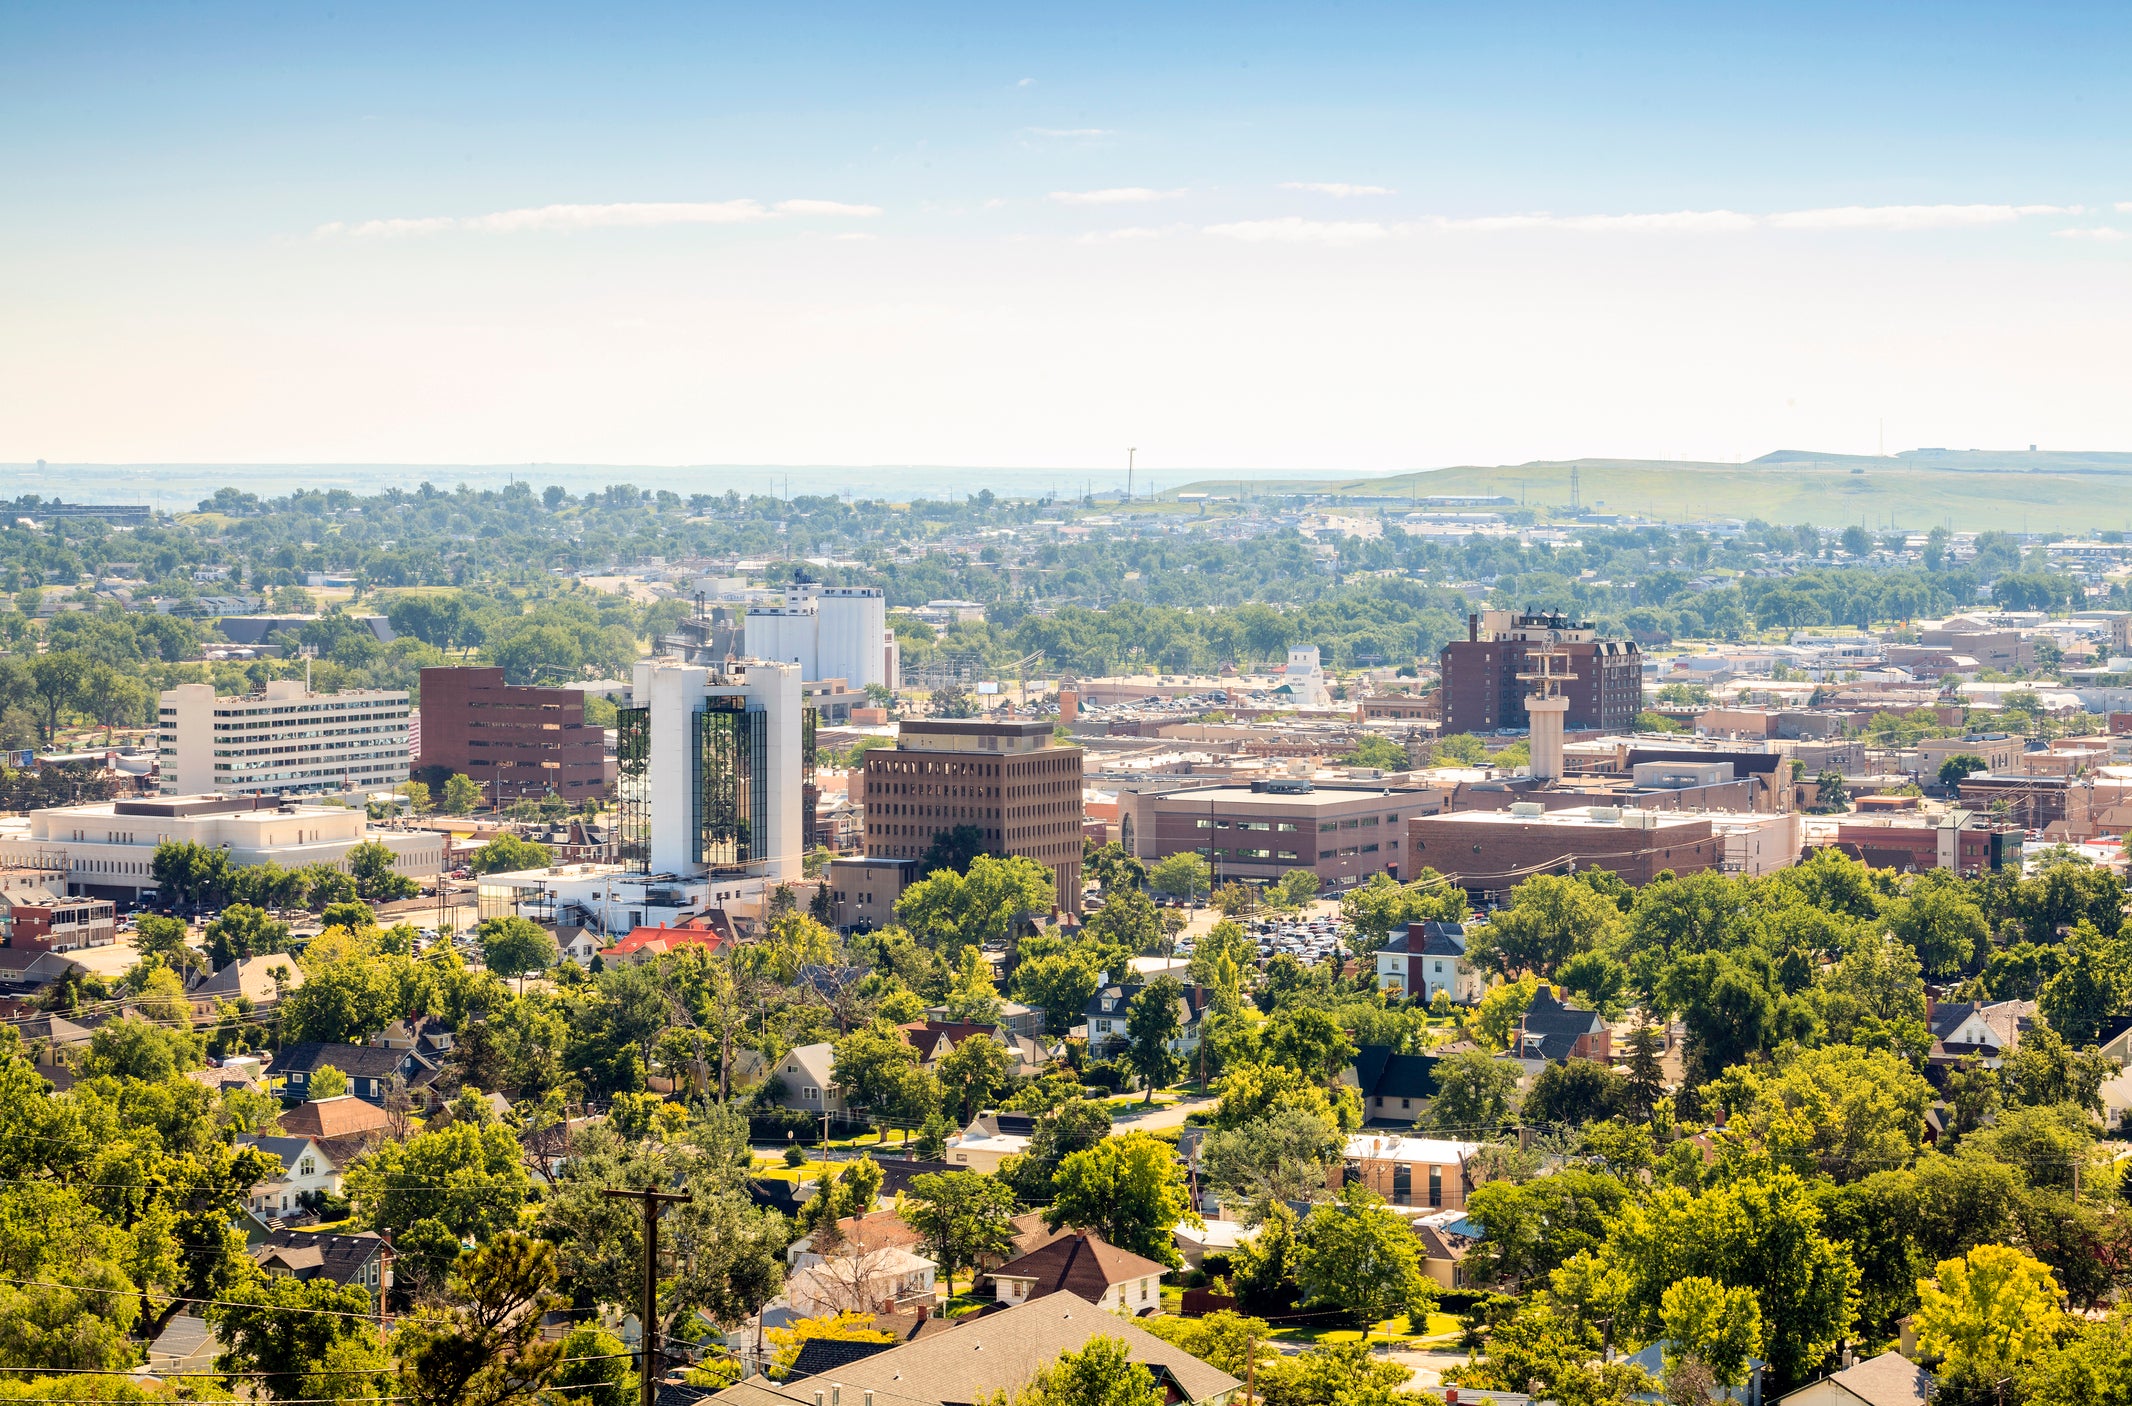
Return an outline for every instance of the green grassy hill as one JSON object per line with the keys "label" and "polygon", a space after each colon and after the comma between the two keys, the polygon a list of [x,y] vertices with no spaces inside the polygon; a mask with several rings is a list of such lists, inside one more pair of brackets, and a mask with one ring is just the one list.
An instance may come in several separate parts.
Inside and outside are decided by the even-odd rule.
{"label": "green grassy hill", "polygon": [[[1572,468],[1577,472],[1580,502],[1590,511],[1641,515],[1674,522],[1731,518],[1837,527],[1859,522],[1873,529],[1949,527],[1955,530],[2066,531],[2132,527],[2132,454],[1916,450],[1884,458],[1784,450],[1747,464],[1601,459],[1447,468],[1348,480],[1252,480],[1251,495],[1290,493],[1418,500],[1433,495],[1503,495],[1534,510],[1542,521],[1566,515]],[[1234,493],[1236,481],[1214,479],[1182,486],[1173,492]]]}

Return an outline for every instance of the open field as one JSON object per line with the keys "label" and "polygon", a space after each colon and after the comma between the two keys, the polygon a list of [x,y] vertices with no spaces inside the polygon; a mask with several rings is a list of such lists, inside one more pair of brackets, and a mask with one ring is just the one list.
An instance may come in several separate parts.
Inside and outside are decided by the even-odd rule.
{"label": "open field", "polygon": [[[2079,531],[2132,527],[2132,456],[2035,454],[1863,457],[1784,451],[1747,464],[1594,459],[1485,467],[1455,467],[1388,476],[1334,480],[1257,480],[1248,485],[1252,494],[1311,493],[1418,500],[1433,495],[1501,495],[1536,511],[1542,520],[1562,515],[1570,500],[1570,473],[1576,470],[1581,504],[1594,512],[1636,514],[1673,522],[1733,518],[1834,527],[1858,523],[1872,529],[1949,527],[1954,530]],[[1178,492],[1234,493],[1236,482],[1214,479],[1181,486]]]}

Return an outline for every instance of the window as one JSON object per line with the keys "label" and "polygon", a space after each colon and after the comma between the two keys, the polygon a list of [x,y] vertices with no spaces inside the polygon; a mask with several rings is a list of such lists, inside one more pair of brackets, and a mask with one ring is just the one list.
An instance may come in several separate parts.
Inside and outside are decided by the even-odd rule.
{"label": "window", "polygon": [[1281,860],[1292,861],[1299,860],[1299,855],[1295,850],[1282,849],[1276,851],[1276,857]]}
{"label": "window", "polygon": [[1212,828],[1214,823],[1211,819],[1202,817],[1203,818],[1196,818],[1193,823],[1196,829],[1207,829]]}
{"label": "window", "polygon": [[1287,821],[1280,821],[1275,824],[1275,829],[1280,832],[1296,832],[1298,828],[1297,822]]}
{"label": "window", "polygon": [[299,1176],[309,1177],[315,1175],[316,1171],[315,1159],[307,1156],[300,1161],[298,1171]]}
{"label": "window", "polygon": [[1429,1206],[1441,1208],[1442,1204],[1442,1170],[1441,1166],[1431,1165],[1429,1179]]}
{"label": "window", "polygon": [[1335,851],[1330,849],[1323,849],[1318,852],[1319,859],[1330,859],[1335,857]]}
{"label": "window", "polygon": [[1392,1192],[1392,1200],[1395,1205],[1405,1205],[1410,1203],[1412,1194],[1412,1168],[1407,1164],[1395,1164],[1393,1169]]}
{"label": "window", "polygon": [[1321,822],[1318,828],[1320,833],[1327,833],[1334,832],[1338,827],[1336,822],[1329,821],[1325,822]]}
{"label": "window", "polygon": [[1361,846],[1361,852],[1366,854],[1378,852],[1380,848],[1378,843],[1373,842]]}
{"label": "window", "polygon": [[1354,829],[1359,828],[1360,822],[1358,819],[1351,818],[1340,821],[1340,828],[1345,829]]}
{"label": "window", "polygon": [[805,1086],[802,1091],[802,1097],[807,1101],[817,1101],[819,1097],[819,1090],[813,1086]]}

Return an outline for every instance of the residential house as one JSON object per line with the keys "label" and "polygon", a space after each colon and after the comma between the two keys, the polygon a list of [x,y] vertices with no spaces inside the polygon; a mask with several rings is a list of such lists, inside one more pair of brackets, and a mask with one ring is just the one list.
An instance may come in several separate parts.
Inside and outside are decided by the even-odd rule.
{"label": "residential house", "polygon": [[1971,1057],[1978,1057],[1986,1068],[1997,1069],[2018,1044],[2023,1031],[2033,1022],[2037,1008],[2035,1002],[2014,1000],[1992,1003],[1963,1002],[1942,1004],[1928,999],[1926,1018],[1933,1040],[1927,1061],[1931,1066],[1952,1067]]}
{"label": "residential house", "polygon": [[1892,1349],[1788,1393],[1777,1399],[1777,1406],[1927,1406],[1936,1388],[1934,1378]]}
{"label": "residential house", "polygon": [[86,1048],[93,1036],[93,1027],[55,1014],[41,1014],[22,1021],[15,1027],[20,1039],[33,1053],[34,1062],[41,1065],[52,1065],[61,1062],[63,1051]]}
{"label": "residential house", "polygon": [[603,945],[599,934],[593,929],[576,925],[559,924],[555,930],[560,956],[586,966],[601,950]]}
{"label": "residential house", "polygon": [[[997,1261],[1003,1264],[1026,1255],[1072,1233],[1068,1228],[1052,1229],[1045,1223],[1043,1211],[1030,1211],[1012,1217],[1009,1222],[1011,1250]],[[988,1262],[979,1266],[973,1278],[972,1293],[982,1293],[989,1285],[989,1277],[993,1264]]]}
{"label": "residential house", "polygon": [[204,1319],[192,1314],[179,1314],[172,1317],[148,1349],[146,1370],[152,1376],[184,1374],[211,1375],[220,1346]]}
{"label": "residential house", "polygon": [[1391,938],[1376,954],[1379,989],[1427,1002],[1443,991],[1452,1002],[1472,1005],[1482,998],[1486,977],[1468,957],[1464,924],[1431,920],[1409,923],[1404,932]]}
{"label": "residential house", "polygon": [[736,940],[731,923],[724,910],[712,910],[680,920],[675,926],[636,927],[610,946],[599,951],[604,964],[646,962],[686,947],[698,948],[713,955]]}
{"label": "residential house", "polygon": [[1611,1064],[1611,1030],[1601,1014],[1564,1003],[1550,985],[1540,984],[1519,1022],[1507,1057],[1521,1064],[1527,1077],[1537,1074],[1545,1065],[1574,1058]]}
{"label": "residential house", "polygon": [[[1104,1058],[1123,1050],[1128,1044],[1127,1021],[1131,1002],[1145,988],[1141,982],[1104,985],[1090,997],[1084,1009],[1089,1055]],[[1178,999],[1180,1032],[1168,1042],[1173,1053],[1186,1057],[1198,1049],[1202,1021],[1211,995],[1205,987],[1182,986]]]}
{"label": "residential house", "polygon": [[312,1078],[319,1069],[330,1065],[348,1077],[348,1093],[367,1102],[382,1104],[396,1076],[405,1077],[413,1065],[407,1052],[374,1045],[356,1045],[305,1042],[286,1047],[275,1056],[270,1072],[283,1083],[283,1099],[291,1103],[305,1100]]}
{"label": "residential house", "polygon": [[254,1261],[269,1277],[290,1277],[303,1281],[323,1279],[340,1286],[359,1285],[369,1290],[374,1304],[392,1286],[391,1242],[372,1232],[352,1234],[310,1234],[297,1231],[281,1230],[269,1232],[247,1247]]}
{"label": "residential house", "polygon": [[410,1052],[440,1062],[447,1058],[454,1048],[454,1031],[440,1016],[426,1015],[395,1021],[367,1040],[366,1044],[380,1048]]}
{"label": "residential house", "polygon": [[[997,1024],[1011,1034],[1041,1040],[1045,1033],[1045,1013],[1013,1001],[1002,1001]],[[941,1005],[927,1008],[925,1014],[930,1021],[946,1021],[949,1016],[948,1006]]]}
{"label": "residential house", "polygon": [[946,1156],[950,1163],[979,1172],[996,1172],[1006,1157],[1026,1154],[1036,1123],[1035,1115],[986,1111],[979,1114],[968,1126],[948,1139]]}
{"label": "residential house", "polygon": [[[1152,1372],[1168,1406],[1226,1406],[1244,1383],[1067,1290],[1020,1303],[1003,1311],[970,1316],[948,1331],[932,1332],[840,1366],[835,1373],[846,1406],[856,1406],[871,1393],[879,1406],[969,1406],[998,1396],[1013,1397],[1063,1354],[1080,1350],[1096,1335],[1121,1339],[1131,1360]],[[814,1406],[814,1392],[823,1389],[819,1378],[778,1382],[755,1375],[708,1398],[716,1406]]]}
{"label": "residential house", "polygon": [[273,953],[232,961],[216,972],[199,980],[186,994],[196,1020],[213,1019],[220,1001],[235,1004],[241,1000],[249,1002],[253,1008],[271,1007],[288,992],[301,986],[304,979],[302,968],[295,958],[285,953]]}
{"label": "residential house", "polygon": [[1482,1235],[1481,1227],[1470,1220],[1462,1210],[1436,1212],[1413,1221],[1412,1228],[1421,1245],[1423,1273],[1443,1289],[1466,1289],[1471,1285],[1462,1263]]}
{"label": "residential house", "polygon": [[994,1268],[989,1275],[998,1303],[1016,1304],[1064,1291],[1085,1299],[1106,1312],[1140,1316],[1160,1309],[1159,1283],[1168,1266],[1109,1244],[1091,1232],[1082,1230],[1063,1236],[1038,1249]]}
{"label": "residential house", "polygon": [[817,1317],[846,1312],[881,1313],[912,1304],[930,1305],[934,1300],[936,1263],[910,1249],[893,1245],[834,1255],[788,1273],[781,1297],[803,1316]]}
{"label": "residential house", "polygon": [[1435,1075],[1437,1056],[1404,1054],[1387,1045],[1365,1045],[1358,1048],[1354,1061],[1343,1075],[1343,1081],[1358,1089],[1365,1121],[1412,1124],[1439,1091]]}
{"label": "residential house", "polygon": [[976,1035],[985,1035],[1001,1046],[1014,1062],[1014,1072],[1019,1078],[1035,1077],[1051,1063],[1052,1054],[1039,1040],[1014,1033],[1002,1025],[929,1020],[910,1023],[899,1027],[908,1043],[917,1049],[926,1068],[936,1071],[940,1061],[963,1041]]}
{"label": "residential house", "polygon": [[1255,1239],[1261,1227],[1244,1225],[1240,1220],[1215,1218],[1206,1220],[1203,1226],[1196,1228],[1182,1222],[1173,1229],[1173,1241],[1187,1270],[1201,1270],[1208,1255],[1231,1255]]}
{"label": "residential house", "polygon": [[1462,1210],[1476,1182],[1473,1164],[1480,1150],[1479,1143],[1390,1135],[1354,1134],[1348,1138],[1341,1165],[1328,1170],[1328,1189],[1337,1190],[1345,1184],[1358,1182],[1396,1206],[1425,1206],[1435,1210]]}
{"label": "residential house", "polygon": [[[1666,1357],[1672,1351],[1673,1343],[1660,1340],[1622,1358],[1627,1364],[1642,1368],[1650,1379],[1651,1385],[1644,1390],[1632,1393],[1628,1400],[1662,1406],[1670,1400],[1660,1386],[1664,1379]],[[1734,1387],[1710,1386],[1707,1399],[1713,1406],[1765,1406],[1766,1364],[1757,1358],[1748,1358],[1747,1379],[1742,1385]]]}
{"label": "residential house", "polygon": [[787,1266],[793,1270],[810,1268],[831,1257],[884,1248],[899,1248],[923,1254],[928,1248],[922,1236],[905,1222],[895,1209],[886,1209],[843,1218],[838,1223],[838,1242],[824,1254],[817,1249],[821,1236],[811,1231],[792,1242],[787,1249]]}
{"label": "residential house", "polygon": [[305,1199],[337,1194],[342,1186],[341,1166],[315,1139],[305,1136],[245,1136],[235,1139],[237,1145],[255,1147],[276,1160],[279,1168],[252,1188],[247,1207],[263,1217],[285,1219],[291,1214],[305,1209]]}
{"label": "residential house", "polygon": [[850,1116],[850,1107],[834,1076],[834,1046],[826,1041],[794,1048],[777,1064],[774,1076],[779,1089],[772,1101],[780,1106],[842,1121]]}
{"label": "residential house", "polygon": [[332,1098],[308,1101],[284,1112],[279,1120],[284,1136],[311,1139],[338,1165],[345,1167],[353,1158],[375,1147],[384,1137],[391,1120],[383,1108],[348,1094]]}
{"label": "residential house", "polygon": [[68,978],[85,974],[88,968],[61,953],[13,947],[0,948],[0,995],[35,995]]}

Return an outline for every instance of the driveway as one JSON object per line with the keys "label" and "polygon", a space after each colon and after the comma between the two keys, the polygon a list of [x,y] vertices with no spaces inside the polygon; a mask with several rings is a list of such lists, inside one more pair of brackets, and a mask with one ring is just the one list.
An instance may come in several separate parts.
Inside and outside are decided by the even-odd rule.
{"label": "driveway", "polygon": [[1204,1095],[1185,1098],[1173,1104],[1158,1105],[1151,1110],[1140,1111],[1140,1104],[1121,1109],[1113,1106],[1113,1124],[1121,1130],[1155,1130],[1182,1126],[1190,1112],[1201,1109],[1210,1109],[1219,1100]]}

